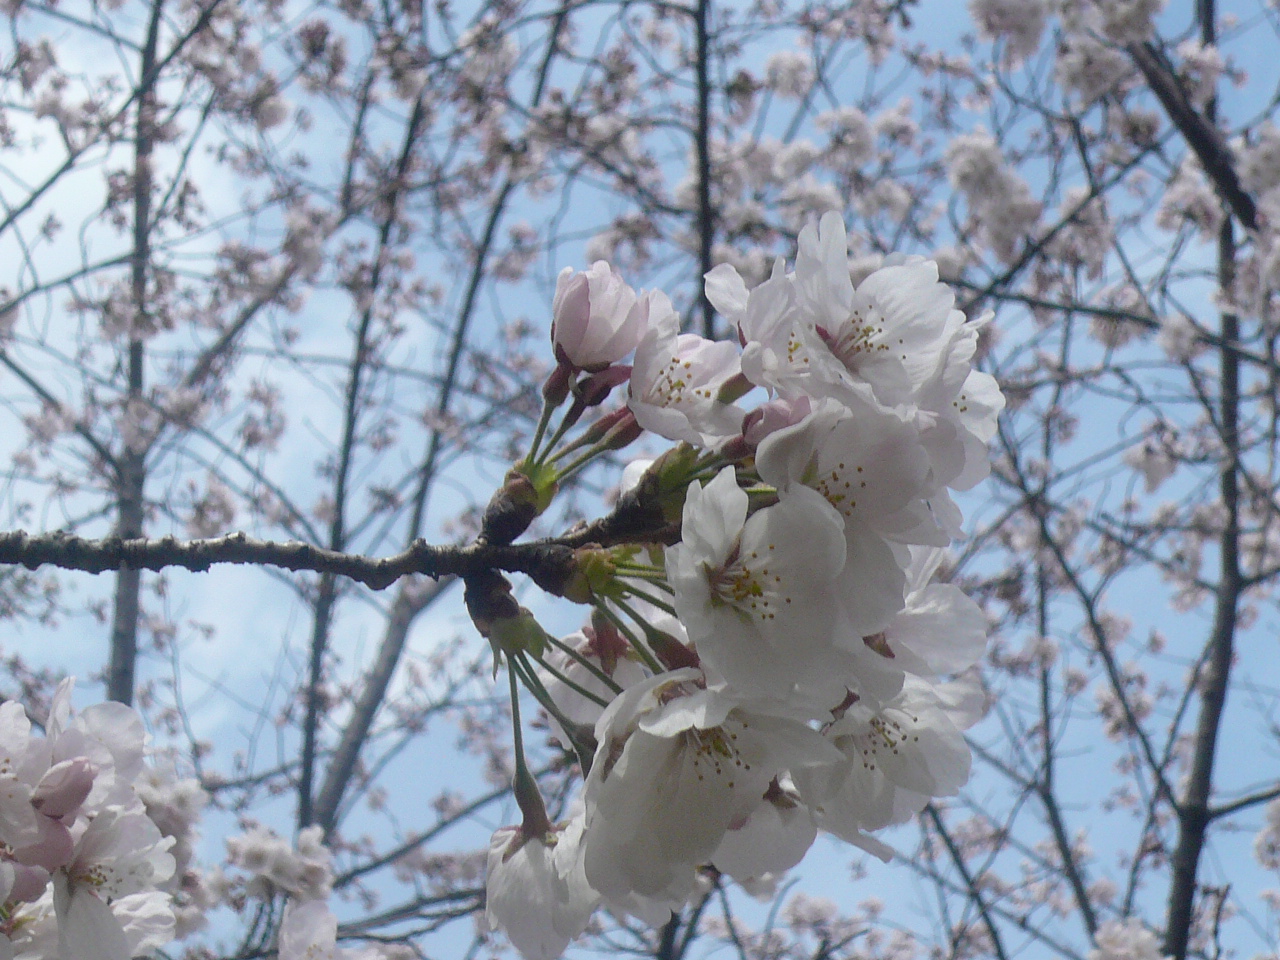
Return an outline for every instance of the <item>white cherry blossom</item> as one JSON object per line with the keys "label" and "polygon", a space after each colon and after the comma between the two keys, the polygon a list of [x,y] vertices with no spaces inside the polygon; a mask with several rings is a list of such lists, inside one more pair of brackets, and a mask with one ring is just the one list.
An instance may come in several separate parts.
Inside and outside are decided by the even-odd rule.
{"label": "white cherry blossom", "polygon": [[847,239],[840,215],[828,212],[817,227],[811,224],[801,231],[795,270],[795,283],[804,320],[799,327],[808,344],[810,360],[805,389],[813,395],[842,399],[870,394],[882,405],[891,406],[912,402],[916,389],[935,368],[955,299],[949,288],[938,282],[937,264],[919,259],[885,266],[875,271],[855,288],[849,273]]}
{"label": "white cherry blossom", "polygon": [[1132,916],[1121,920],[1110,919],[1102,923],[1095,934],[1096,947],[1087,953],[1087,960],[1168,960],[1155,934],[1144,927],[1140,919]]}
{"label": "white cherry blossom", "polygon": [[[562,639],[563,643],[624,690],[649,676],[637,654],[614,626],[607,622],[594,626],[589,626]],[[559,677],[539,668],[540,678],[556,706],[568,720],[593,728],[604,708],[575,689]],[[614,691],[580,661],[558,650],[548,650],[548,662],[573,684],[606,701],[613,699]],[[661,629],[678,632],[683,642],[683,629],[675,618],[663,615]],[[548,722],[563,743],[570,743],[556,718],[550,718]]]}
{"label": "white cherry blossom", "polygon": [[[108,904],[130,895],[146,892],[169,878],[174,870],[174,858],[167,852],[174,840],[162,837],[154,823],[142,812],[140,803],[135,811],[112,807],[98,813],[78,840],[72,861],[54,874],[54,895],[61,955],[89,960],[126,960],[130,955],[124,929]],[[172,907],[167,908],[172,923]]]}
{"label": "white cherry blossom", "polygon": [[907,674],[901,693],[892,701],[879,707],[854,700],[823,733],[843,754],[841,761],[818,768],[803,768],[793,773],[800,795],[817,812],[819,826],[850,842],[858,843],[864,833],[908,820],[932,797],[953,796],[968,778],[972,756],[961,732],[981,716],[981,690],[971,680],[937,687],[922,679]]}
{"label": "white cherry blossom", "polygon": [[743,348],[740,364],[743,374],[751,383],[775,391],[798,394],[807,374],[810,361],[809,348],[798,327],[799,317],[793,280],[786,272],[782,257],[775,260],[770,278],[749,291],[744,280],[732,266],[724,263],[707,273],[705,287],[707,298],[737,329]]}
{"label": "white cherry blossom", "polygon": [[337,946],[338,921],[324,899],[291,900],[285,906],[278,936],[278,960],[408,960],[416,954],[407,948],[396,945],[371,944],[357,948],[345,948]]}
{"label": "white cherry blossom", "polygon": [[525,836],[521,826],[504,827],[495,832],[490,842],[486,879],[486,919],[491,928],[502,930],[526,960],[554,960],[585,927],[600,898],[586,881],[579,852],[585,821],[580,815],[543,837]]}
{"label": "white cherry blossom", "polygon": [[595,728],[599,747],[584,790],[587,822],[582,844],[586,881],[609,902],[622,903],[633,894],[678,904],[694,889],[697,867],[709,861],[732,825],[745,823],[762,801],[770,782],[791,768],[832,760],[829,743],[801,722],[751,712],[705,684],[701,671],[688,668],[656,676],[617,697]]}
{"label": "white cherry blossom", "polygon": [[730,342],[707,340],[696,335],[679,333],[679,318],[665,295],[654,292],[651,309],[649,330],[636,348],[628,404],[641,427],[669,440],[684,441],[708,448],[739,434],[745,411],[733,404],[720,402],[718,397],[721,387],[740,372],[738,349]]}
{"label": "white cherry blossom", "polygon": [[937,355],[935,365],[916,390],[917,420],[922,442],[930,455],[936,485],[966,491],[986,477],[990,469],[988,445],[996,433],[998,413],[1004,408],[1005,400],[993,376],[973,368],[972,360],[976,352],[979,330],[990,318],[990,314],[971,322],[956,310],[948,318],[945,343]]}
{"label": "white cherry blossom", "polygon": [[924,678],[933,678],[961,673],[971,667],[981,658],[986,646],[987,623],[978,605],[953,584],[931,582],[946,551],[933,547],[914,547],[911,551],[911,561],[907,569],[907,594],[903,609],[895,615],[881,635],[870,639],[872,649],[883,649],[895,667]]}
{"label": "white cherry blossom", "polygon": [[[841,518],[846,544],[846,562],[836,587],[851,628],[863,636],[883,629],[892,615],[901,609],[905,577],[902,560],[893,544],[901,537],[920,533],[920,518],[929,514],[922,498],[928,494],[929,459],[913,426],[896,415],[862,402],[854,412],[831,400],[820,402],[803,422],[776,431],[762,441],[757,454],[757,468],[762,479],[778,488],[784,500],[801,488],[816,490]],[[946,538],[940,529],[928,539]]]}
{"label": "white cherry blossom", "polygon": [[771,784],[762,801],[741,825],[732,825],[711,858],[713,866],[742,883],[770,875],[778,875],[794,867],[802,860],[816,837],[817,828],[812,811],[792,791],[783,789],[776,784]]}
{"label": "white cherry blossom", "polygon": [[845,630],[835,588],[844,567],[846,547],[840,518],[831,505],[814,491],[803,486],[772,506],[765,507],[748,518],[748,495],[738,487],[733,468],[725,468],[707,485],[690,484],[684,507],[681,542],[667,550],[667,572],[675,593],[674,605],[700,657],[708,667],[745,695],[813,704],[828,709],[843,697],[846,673],[851,669],[849,650],[840,650],[841,642],[851,649],[853,633]]}
{"label": "white cherry blossom", "polygon": [[36,812],[31,804],[31,792],[40,773],[30,763],[30,722],[22,705],[13,700],[0,704],[0,841],[12,848],[24,846],[37,840],[39,832]]}
{"label": "white cherry blossom", "polygon": [[252,883],[257,893],[267,897],[279,889],[296,898],[306,900],[327,898],[331,890],[333,875],[330,852],[322,843],[323,830],[317,824],[299,831],[296,846],[260,825],[253,825],[246,832],[226,839],[229,862],[254,875]]}

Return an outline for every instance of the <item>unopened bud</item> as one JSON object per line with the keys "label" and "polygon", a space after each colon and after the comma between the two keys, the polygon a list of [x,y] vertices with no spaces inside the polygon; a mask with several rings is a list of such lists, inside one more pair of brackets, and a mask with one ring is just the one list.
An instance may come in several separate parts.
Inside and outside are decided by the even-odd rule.
{"label": "unopened bud", "polygon": [[552,407],[558,407],[568,396],[574,372],[572,366],[561,360],[543,384],[542,393],[545,401]]}
{"label": "unopened bud", "polygon": [[603,415],[584,429],[583,439],[585,443],[593,445],[598,443],[605,438],[609,432],[630,417],[634,419],[629,408],[621,407]]}
{"label": "unopened bud", "polygon": [[536,657],[540,657],[545,650],[548,642],[546,631],[542,628],[535,617],[525,607],[520,607],[518,613],[513,617],[504,617],[491,622],[487,637],[494,649],[510,655],[525,651]]}
{"label": "unopened bud", "polygon": [[621,418],[617,425],[610,429],[599,444],[606,449],[617,451],[623,449],[642,435],[644,431],[630,410],[626,410],[628,416]]}
{"label": "unopened bud", "polygon": [[725,441],[717,450],[717,454],[725,461],[733,463],[742,463],[752,460],[755,455],[755,449],[747,443],[741,435]]}
{"label": "unopened bud", "polygon": [[632,367],[628,365],[615,364],[605,369],[582,378],[574,387],[574,391],[580,403],[586,408],[597,406],[607,398],[614,388],[627,382],[631,378]]}
{"label": "unopened bud", "polygon": [[47,817],[60,818],[79,810],[92,788],[97,771],[96,766],[85,757],[78,757],[55,764],[49,768],[32,793],[30,804]]}
{"label": "unopened bud", "polygon": [[545,510],[558,491],[553,469],[522,463],[508,472],[503,485],[494,495],[486,507],[481,526],[481,534],[488,542],[496,544],[510,544],[527,529],[530,523]]}
{"label": "unopened bud", "polygon": [[779,397],[769,401],[747,413],[743,420],[741,439],[750,448],[754,450],[766,437],[777,431],[801,422],[812,411],[812,404],[808,397],[802,395],[795,397]]}
{"label": "unopened bud", "polygon": [[637,346],[647,327],[647,297],[641,299],[605,261],[597,261],[587,272],[576,272],[568,267],[560,273],[553,302],[552,338],[558,359],[579,370],[596,371],[620,360]]}
{"label": "unopened bud", "polygon": [[646,638],[655,655],[668,670],[675,670],[688,667],[700,667],[700,659],[694,650],[666,632],[651,628],[646,630]]}
{"label": "unopened bud", "polygon": [[[573,384],[572,389],[575,399],[562,421],[562,430],[575,425],[587,410],[599,405],[607,398],[614,388],[629,379],[632,367],[625,365],[614,365],[585,377]],[[605,435],[600,429],[601,419],[584,430],[584,440],[589,443],[595,443]],[[622,411],[615,411],[611,416],[618,416]]]}
{"label": "unopened bud", "polygon": [[630,653],[630,644],[615,624],[596,607],[591,614],[591,624],[583,628],[583,632],[587,639],[590,652],[599,662],[603,672],[612,677],[616,671],[619,662]]}

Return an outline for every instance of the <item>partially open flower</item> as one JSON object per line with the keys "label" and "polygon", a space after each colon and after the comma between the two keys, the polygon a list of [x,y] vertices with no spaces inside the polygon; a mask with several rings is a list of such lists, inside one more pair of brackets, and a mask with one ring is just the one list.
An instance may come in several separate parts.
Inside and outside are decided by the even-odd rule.
{"label": "partially open flower", "polygon": [[588,271],[575,271],[566,267],[559,275],[553,303],[552,339],[559,362],[579,370],[598,371],[620,360],[634,349],[645,331],[648,312],[646,298],[639,297],[605,261],[596,261]]}
{"label": "partially open flower", "polygon": [[578,851],[583,829],[583,819],[578,817],[542,836],[526,836],[521,826],[504,827],[495,832],[490,843],[486,881],[486,919],[491,927],[503,931],[525,960],[554,960],[585,927],[599,899],[583,878]]}

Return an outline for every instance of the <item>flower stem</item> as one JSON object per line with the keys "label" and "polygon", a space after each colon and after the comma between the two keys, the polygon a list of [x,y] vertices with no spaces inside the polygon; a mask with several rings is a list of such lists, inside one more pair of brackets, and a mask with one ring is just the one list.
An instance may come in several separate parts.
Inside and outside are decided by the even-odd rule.
{"label": "flower stem", "polygon": [[608,451],[608,447],[598,444],[590,447],[582,454],[557,473],[557,483],[565,480],[586,466],[595,458]]}
{"label": "flower stem", "polygon": [[545,839],[553,830],[536,781],[529,769],[525,758],[519,704],[519,685],[517,681],[515,658],[508,655],[508,671],[513,727],[513,739],[515,770],[512,786],[514,795],[523,815],[522,834],[527,838]]}
{"label": "flower stem", "polygon": [[[628,624],[624,619],[605,605],[601,604],[597,607],[619,630],[626,638],[632,647],[645,662],[647,666],[657,674],[665,672],[664,667],[646,646],[642,643]],[[628,614],[639,622],[644,622],[641,618],[621,600],[614,598],[614,602],[624,609]]]}
{"label": "flower stem", "polygon": [[543,657],[535,656],[532,658],[549,673],[558,679],[576,693],[602,707],[607,707],[609,703],[598,695],[591,692],[578,684],[558,669],[552,666]]}
{"label": "flower stem", "polygon": [[539,463],[554,463],[568,453],[582,446],[586,441],[585,436],[581,436],[571,443],[557,450],[557,446],[572,425],[567,419],[561,422],[547,444],[546,449]]}
{"label": "flower stem", "polygon": [[524,654],[520,653],[515,657],[507,658],[511,669],[517,673],[521,681],[545,710],[558,722],[570,740],[574,752],[582,765],[584,775],[589,770],[593,751],[582,739],[578,731],[579,725],[564,715],[555,704],[549,693],[524,658]]}
{"label": "flower stem", "polygon": [[540,418],[535,431],[525,462],[531,464],[537,463],[537,456],[540,445],[556,406],[552,404],[550,400],[544,400]]}
{"label": "flower stem", "polygon": [[551,644],[581,665],[616,693],[621,693],[622,689],[608,674],[591,662],[589,658],[580,653],[569,645],[558,639],[548,635],[547,639]]}
{"label": "flower stem", "polygon": [[[636,597],[673,616],[677,616],[675,608],[665,600],[661,599],[631,585],[627,583],[627,593],[632,596]],[[628,607],[628,613],[632,612]]]}

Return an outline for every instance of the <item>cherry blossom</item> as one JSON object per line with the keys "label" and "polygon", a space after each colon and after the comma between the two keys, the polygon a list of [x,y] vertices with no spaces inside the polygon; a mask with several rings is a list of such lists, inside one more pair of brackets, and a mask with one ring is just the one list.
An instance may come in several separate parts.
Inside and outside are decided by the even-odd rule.
{"label": "cherry blossom", "polygon": [[645,331],[648,317],[647,295],[639,297],[607,262],[597,261],[586,271],[575,271],[567,267],[558,276],[552,310],[553,316],[551,335],[557,358],[580,370],[595,371],[619,361],[635,349]]}
{"label": "cherry blossom", "polygon": [[831,707],[843,693],[838,677],[848,671],[850,632],[843,630],[842,613],[833,588],[845,566],[846,544],[838,514],[824,498],[805,487],[748,517],[748,494],[738,486],[734,471],[727,467],[706,485],[691,484],[685,502],[681,542],[667,550],[668,575],[675,592],[675,607],[702,661],[736,688],[755,695],[790,700],[794,698]]}
{"label": "cherry blossom", "polygon": [[[756,463],[762,479],[776,486],[784,499],[801,487],[817,490],[842,518],[847,558],[836,588],[852,629],[865,636],[883,629],[889,618],[901,608],[905,577],[893,542],[916,533],[921,521],[929,518],[928,505],[921,500],[928,492],[929,459],[912,424],[871,404],[861,402],[855,412],[831,400],[821,402],[803,422],[772,432],[760,445]],[[936,528],[924,534],[930,542],[947,542],[946,532]]]}
{"label": "cherry blossom", "polygon": [[396,946],[369,945],[361,948],[350,949],[337,946],[338,921],[323,899],[309,900],[290,900],[285,906],[278,936],[278,960],[409,960],[411,953]]}
{"label": "cherry blossom", "polygon": [[1143,926],[1140,920],[1131,917],[1121,920],[1107,920],[1099,928],[1095,935],[1096,947],[1089,951],[1087,960],[1167,960],[1154,934]]}
{"label": "cherry blossom", "polygon": [[658,675],[620,695],[602,716],[595,729],[599,747],[585,786],[586,826],[582,844],[586,880],[608,901],[621,904],[632,893],[678,904],[693,890],[696,867],[710,859],[732,825],[743,824],[763,801],[769,783],[789,769],[819,763],[831,756],[831,748],[802,722],[752,712],[706,686],[700,670],[688,668]]}
{"label": "cherry blossom", "polygon": [[881,650],[892,662],[894,667],[922,678],[940,678],[961,673],[976,665],[987,646],[987,623],[978,605],[953,584],[933,582],[933,578],[947,551],[934,547],[913,547],[906,571],[906,595],[903,609],[895,614],[882,634],[866,639],[872,649]]}
{"label": "cherry blossom", "polygon": [[709,860],[716,868],[741,882],[783,874],[801,861],[816,838],[817,828],[813,813],[792,790],[788,790],[773,782],[761,802],[741,824],[732,824]]}
{"label": "cherry blossom", "polygon": [[[168,879],[173,874],[175,863],[168,851],[173,839],[164,838],[140,807],[130,813],[112,806],[96,815],[78,841],[72,861],[54,874],[54,902],[58,919],[59,949],[62,956],[127,960],[130,954],[124,930],[109,905],[133,894],[143,893]],[[172,907],[162,898],[172,928]]]}
{"label": "cherry blossom", "polygon": [[664,295],[654,293],[649,328],[636,350],[628,403],[641,427],[669,440],[688,442],[709,448],[739,432],[745,411],[720,399],[720,390],[740,372],[738,353],[732,344],[707,340],[695,334],[679,334],[679,318]]}
{"label": "cherry blossom", "polygon": [[[615,694],[598,674],[602,674],[619,688],[626,689],[646,679],[647,675],[638,654],[607,620],[562,638],[562,643],[577,653],[576,657],[559,650],[550,651],[548,659],[559,675],[541,671],[543,683],[563,716],[572,721],[593,728],[604,708],[579,692],[584,691],[608,702]],[[682,641],[683,628],[675,618],[656,611],[649,621],[658,629],[665,629]],[[556,718],[551,718],[552,730],[563,733]]]}
{"label": "cherry blossom", "polygon": [[243,833],[230,837],[226,841],[229,862],[251,874],[250,889],[255,895],[268,899],[277,889],[301,900],[322,900],[327,898],[331,890],[333,875],[330,852],[321,842],[322,830],[315,825],[299,831],[296,846],[261,825],[253,825]]}
{"label": "cherry blossom", "polygon": [[571,940],[582,932],[600,897],[587,883],[583,873],[579,848],[585,820],[578,816],[544,836],[525,836],[521,827],[504,827],[495,832],[490,844],[486,877],[486,918],[491,928],[503,930],[525,960],[552,960],[560,955]]}
{"label": "cherry blossom", "polygon": [[870,396],[889,407],[913,400],[917,387],[937,364],[954,299],[950,290],[937,281],[937,265],[924,260],[882,267],[855,288],[849,275],[847,237],[841,217],[827,213],[816,228],[811,224],[801,232],[795,268],[795,280],[803,318],[800,327],[809,347],[810,363],[804,388],[813,395],[856,400]]}
{"label": "cherry blossom", "polygon": [[[8,519],[0,612],[13,626],[0,663],[10,704],[0,704],[0,955],[147,954],[221,904],[217,930],[181,950],[339,957],[348,931],[430,952],[484,912],[529,954],[553,954],[578,927],[556,916],[589,865],[608,888],[580,950],[763,957],[1068,954],[1102,957],[1274,953],[1274,916],[1258,916],[1248,873],[1215,868],[1230,831],[1264,826],[1255,852],[1275,866],[1277,780],[1247,759],[1271,726],[1267,644],[1280,568],[1275,332],[1280,328],[1280,154],[1270,16],[1210,0],[967,0],[940,34],[928,5],[876,0],[845,4],[549,5],[199,2],[129,7],[124,0],[0,0],[9,27],[5,207],[10,276],[0,279]],[[739,891],[793,897],[783,877],[821,830],[886,856],[874,833],[957,791],[890,838],[933,896],[739,910]],[[772,725],[827,748],[820,763],[759,747],[774,775],[751,793],[679,791],[693,746]],[[283,565],[290,596],[229,638],[224,575],[248,556]],[[509,704],[486,684],[490,653],[435,603],[455,574],[490,603],[467,608],[514,685]],[[140,704],[75,710],[57,670],[102,651],[107,699]],[[475,823],[493,821],[511,771],[524,823],[498,832],[485,903]],[[195,829],[207,786],[218,824],[242,816],[221,868],[202,869]],[[614,499],[616,452],[633,442],[656,466]],[[566,621],[533,588],[588,607],[590,628],[554,644]],[[965,741],[980,706],[978,662],[1000,712]],[[841,854],[869,891],[893,870]],[[1081,837],[1102,809],[1108,849],[1093,854]],[[224,679],[196,671],[240,644]],[[393,797],[402,770],[434,796]],[[29,640],[70,630],[85,636],[28,652]],[[695,676],[666,688],[658,678],[688,663]]]}
{"label": "cherry blossom", "polygon": [[823,732],[844,755],[840,761],[825,766],[798,770],[794,773],[801,797],[817,812],[819,825],[850,842],[858,843],[863,833],[903,822],[919,811],[931,797],[953,796],[968,778],[972,758],[961,732],[982,716],[982,693],[970,682],[935,686],[908,674],[900,694],[882,706],[869,706],[856,699],[839,710],[839,715]]}

